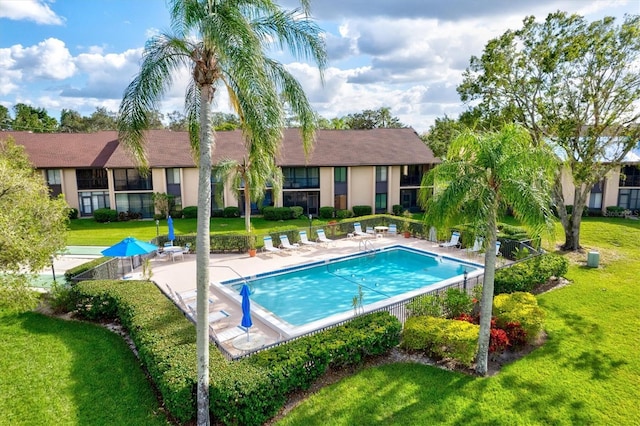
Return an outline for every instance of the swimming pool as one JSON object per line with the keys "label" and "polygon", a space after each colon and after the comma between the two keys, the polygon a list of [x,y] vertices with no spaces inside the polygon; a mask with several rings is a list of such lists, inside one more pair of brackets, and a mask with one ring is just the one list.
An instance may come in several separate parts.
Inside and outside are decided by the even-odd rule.
{"label": "swimming pool", "polygon": [[[394,246],[366,254],[357,254],[295,267],[246,279],[251,289],[252,312],[269,316],[266,321],[278,324],[278,328],[286,334],[298,334],[294,329],[302,327],[307,328],[337,316],[348,316],[354,313],[353,299],[362,293],[362,303],[368,310],[434,289],[463,279],[465,272],[470,276],[482,273],[482,266],[402,246]],[[237,293],[245,280],[235,279],[220,283]]]}

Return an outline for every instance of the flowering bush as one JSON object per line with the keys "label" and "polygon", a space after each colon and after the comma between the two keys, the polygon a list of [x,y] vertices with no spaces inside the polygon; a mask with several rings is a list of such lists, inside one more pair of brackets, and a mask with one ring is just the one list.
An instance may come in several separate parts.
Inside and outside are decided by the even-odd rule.
{"label": "flowering bush", "polygon": [[522,348],[527,342],[527,334],[519,322],[515,321],[505,323],[503,327],[507,335],[509,341],[509,345],[511,349]]}
{"label": "flowering bush", "polygon": [[509,346],[509,340],[506,333],[503,329],[497,328],[491,328],[490,333],[489,353],[493,354],[498,353],[498,354],[504,352]]}

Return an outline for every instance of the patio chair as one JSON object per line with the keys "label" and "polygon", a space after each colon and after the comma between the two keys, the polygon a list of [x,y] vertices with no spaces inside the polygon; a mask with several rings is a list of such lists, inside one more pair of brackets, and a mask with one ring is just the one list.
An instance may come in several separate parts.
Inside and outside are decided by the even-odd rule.
{"label": "patio chair", "polygon": [[270,236],[266,236],[262,238],[264,243],[263,251],[272,252],[280,252],[282,251],[278,248],[274,247],[273,244],[272,237]]}
{"label": "patio chair", "polygon": [[191,249],[191,243],[187,242],[189,243],[186,243],[183,249],[182,253],[185,254],[189,254]]}
{"label": "patio chair", "polygon": [[354,230],[353,234],[356,236],[363,237],[370,237],[370,235],[365,232],[362,231],[361,225],[359,222],[355,222],[357,223],[354,223]]}
{"label": "patio chair", "polygon": [[312,241],[308,240],[308,237],[306,231],[301,231],[299,232],[300,238],[300,243],[304,245],[312,246],[316,245],[316,243]]}
{"label": "patio chair", "polygon": [[365,235],[366,233],[368,237],[376,238],[376,233],[373,227],[368,226],[367,228],[366,226]]}
{"label": "patio chair", "polygon": [[326,237],[326,235],[323,229],[319,229],[316,231],[317,235],[317,242],[327,244],[333,243],[333,240],[330,239]]}
{"label": "patio chair", "polygon": [[464,249],[466,253],[471,254],[478,253],[482,249],[483,243],[483,238],[477,236],[472,247]]}
{"label": "patio chair", "polygon": [[459,242],[460,237],[460,233],[458,231],[454,231],[449,242],[440,243],[439,246],[445,248],[456,247],[456,248],[460,246],[460,240]]}
{"label": "patio chair", "polygon": [[227,341],[231,340],[243,334],[247,334],[247,328],[243,327],[240,325],[233,327],[224,329],[220,331],[216,331],[210,324],[209,328],[211,333],[218,342],[219,343],[223,343]]}
{"label": "patio chair", "polygon": [[280,247],[286,250],[296,250],[299,248],[299,244],[296,243],[292,244],[289,241],[288,236],[283,234],[284,235],[280,235],[281,246]]}
{"label": "patio chair", "polygon": [[390,223],[387,232],[387,234],[391,236],[398,236],[397,225],[394,223],[391,224]]}
{"label": "patio chair", "polygon": [[[208,320],[210,326],[218,322],[222,322],[224,320],[229,320],[230,314],[223,310],[220,310],[216,312],[210,312]],[[189,306],[189,315],[195,324],[197,319],[197,314],[196,310]]]}

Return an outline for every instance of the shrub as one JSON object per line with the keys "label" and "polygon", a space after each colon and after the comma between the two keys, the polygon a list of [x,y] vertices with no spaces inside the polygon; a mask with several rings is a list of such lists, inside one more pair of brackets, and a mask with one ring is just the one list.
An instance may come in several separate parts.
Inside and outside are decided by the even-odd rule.
{"label": "shrub", "polygon": [[350,210],[339,210],[337,211],[336,212],[336,217],[337,219],[341,219],[350,218],[354,216],[354,213]]}
{"label": "shrub", "polygon": [[552,253],[546,253],[496,271],[495,280],[495,294],[508,293],[519,291],[531,292],[538,285],[543,284],[552,277],[560,277],[567,273],[568,267],[568,262],[566,258]]}
{"label": "shrub", "polygon": [[527,337],[526,333],[519,322],[507,322],[503,324],[503,328],[507,335],[509,342],[509,347],[515,349],[523,347],[527,342]]}
{"label": "shrub", "polygon": [[72,278],[83,273],[92,269],[112,259],[111,257],[101,257],[86,262],[73,268],[66,270],[64,274],[65,281],[68,283],[72,283]]}
{"label": "shrub", "polygon": [[291,211],[291,214],[293,219],[296,219],[302,216],[304,211],[303,207],[299,206],[292,206],[290,207]]}
{"label": "shrub", "polygon": [[[214,346],[210,346],[210,409],[215,417],[211,423],[261,425],[275,414],[284,404],[286,395],[298,389],[305,389],[329,367],[338,367],[359,364],[368,356],[382,354],[398,344],[401,328],[400,322],[386,311],[359,317],[343,325],[272,348],[237,362],[228,362]],[[194,357],[196,350],[194,326],[153,283],[145,281],[86,281],[73,288],[75,306],[79,315],[89,319],[100,320],[118,318],[136,345],[141,363],[146,367],[169,412],[181,423],[188,423],[195,417],[197,372]]]}
{"label": "shrub", "polygon": [[211,217],[220,218],[224,217],[224,209],[213,209],[211,215]]}
{"label": "shrub", "polygon": [[409,316],[426,316],[441,317],[444,315],[442,302],[437,294],[435,295],[425,295],[419,296],[411,300],[406,306],[409,311]]}
{"label": "shrub", "polygon": [[398,204],[396,204],[392,206],[392,209],[393,215],[398,216],[400,216],[403,212],[404,209],[402,205]]}
{"label": "shrub", "polygon": [[113,222],[117,221],[118,214],[116,210],[104,208],[94,210],[93,215],[95,221],[100,223]]}
{"label": "shrub", "polygon": [[358,217],[360,216],[371,215],[372,213],[372,207],[367,205],[359,205],[357,206],[353,206],[352,211],[353,209],[354,216]]}
{"label": "shrub", "polygon": [[335,211],[334,207],[328,206],[324,206],[319,208],[319,218],[324,219],[331,219],[334,217],[334,213]]}
{"label": "shrub", "polygon": [[277,221],[284,220],[288,220],[292,219],[292,211],[290,207],[276,207],[268,206],[263,209],[263,216],[265,220]]}
{"label": "shrub", "polygon": [[474,359],[478,342],[479,326],[464,321],[452,320],[427,316],[408,318],[405,323],[401,345],[404,349],[425,351],[429,355],[439,358],[451,358],[466,366],[470,366]]}
{"label": "shrub", "polygon": [[607,206],[606,209],[606,216],[613,217],[623,217],[625,213],[625,208],[617,206]]}
{"label": "shrub", "polygon": [[68,213],[68,218],[71,220],[78,219],[78,213],[79,215],[78,209],[74,208],[69,208]]}
{"label": "shrub", "polygon": [[489,353],[501,353],[505,351],[509,345],[509,341],[508,337],[506,333],[503,329],[497,328],[490,328],[490,334]]}
{"label": "shrub", "polygon": [[182,213],[184,218],[188,218],[190,219],[197,218],[197,206],[188,206],[183,208]]}
{"label": "shrub", "polygon": [[235,218],[240,217],[240,209],[236,206],[228,206],[223,209],[223,216],[226,218]]}
{"label": "shrub", "polygon": [[521,292],[517,292],[509,294],[502,294],[495,297],[493,305],[493,311],[498,327],[505,328],[507,323],[519,323],[525,334],[526,341],[531,342],[537,338],[543,328],[544,322],[544,311],[538,306],[537,299],[531,293]]}
{"label": "shrub", "polygon": [[457,288],[448,288],[445,293],[445,295],[442,300],[445,316],[448,318],[454,318],[459,316],[462,314],[471,314],[473,307],[472,297],[464,291]]}

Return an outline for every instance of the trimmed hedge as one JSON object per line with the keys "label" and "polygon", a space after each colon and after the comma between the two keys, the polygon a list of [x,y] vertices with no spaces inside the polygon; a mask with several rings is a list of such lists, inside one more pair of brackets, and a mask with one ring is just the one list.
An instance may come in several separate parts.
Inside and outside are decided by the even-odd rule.
{"label": "trimmed hedge", "polygon": [[118,214],[116,210],[105,208],[97,209],[93,212],[93,217],[95,221],[101,223],[112,222],[116,222],[118,219]]}
{"label": "trimmed hedge", "polygon": [[368,205],[358,205],[352,207],[353,212],[355,217],[370,215],[372,214],[372,207]]}
{"label": "trimmed hedge", "polygon": [[543,284],[552,277],[562,277],[568,272],[568,260],[562,256],[550,253],[546,253],[539,256],[534,257],[515,264],[509,267],[503,268],[496,270],[495,279],[495,294],[510,293],[521,291],[528,292],[532,291],[537,285]]}
{"label": "trimmed hedge", "polygon": [[183,208],[182,213],[182,214],[184,218],[189,218],[194,219],[192,218],[197,218],[197,206],[188,206]]}
{"label": "trimmed hedge", "polygon": [[319,212],[319,218],[324,219],[332,219],[334,216],[334,211],[335,211],[334,207],[328,206],[323,206],[325,207],[320,207]]}
{"label": "trimmed hedge", "polygon": [[234,206],[228,206],[223,209],[223,216],[226,218],[235,218],[240,217],[240,210],[238,207]]}
{"label": "trimmed hedge", "polygon": [[293,218],[292,211],[290,207],[276,207],[268,206],[263,208],[263,218],[266,220],[276,221],[283,220],[289,220]]}
{"label": "trimmed hedge", "polygon": [[[361,363],[366,356],[382,354],[398,344],[401,325],[395,317],[384,311],[359,317],[344,325],[281,345],[236,362],[227,361],[214,345],[210,345],[210,408],[215,421],[229,424],[260,425],[277,413],[285,402],[287,394],[298,389],[306,389],[329,368]],[[78,314],[92,320],[118,319],[128,331],[138,350],[140,359],[157,387],[169,412],[182,423],[192,420],[196,414],[196,388],[197,384],[195,327],[182,313],[153,283],[146,281],[84,281],[72,289]]]}
{"label": "trimmed hedge", "polygon": [[545,314],[543,310],[538,306],[537,300],[533,294],[524,292],[517,292],[509,294],[502,294],[495,297],[493,303],[493,314],[496,318],[496,322],[499,327],[505,329],[507,323],[519,323],[526,334],[526,341],[530,342],[534,341],[543,329]]}
{"label": "trimmed hedge", "polygon": [[402,335],[401,346],[406,349],[424,351],[431,356],[441,359],[450,357],[465,366],[470,366],[474,360],[477,348],[479,332],[479,325],[473,324],[466,321],[453,320],[428,316],[407,317]]}
{"label": "trimmed hedge", "polygon": [[96,267],[112,259],[112,257],[105,256],[88,261],[82,264],[70,269],[66,270],[64,274],[65,281],[68,283],[72,283],[72,278]]}

